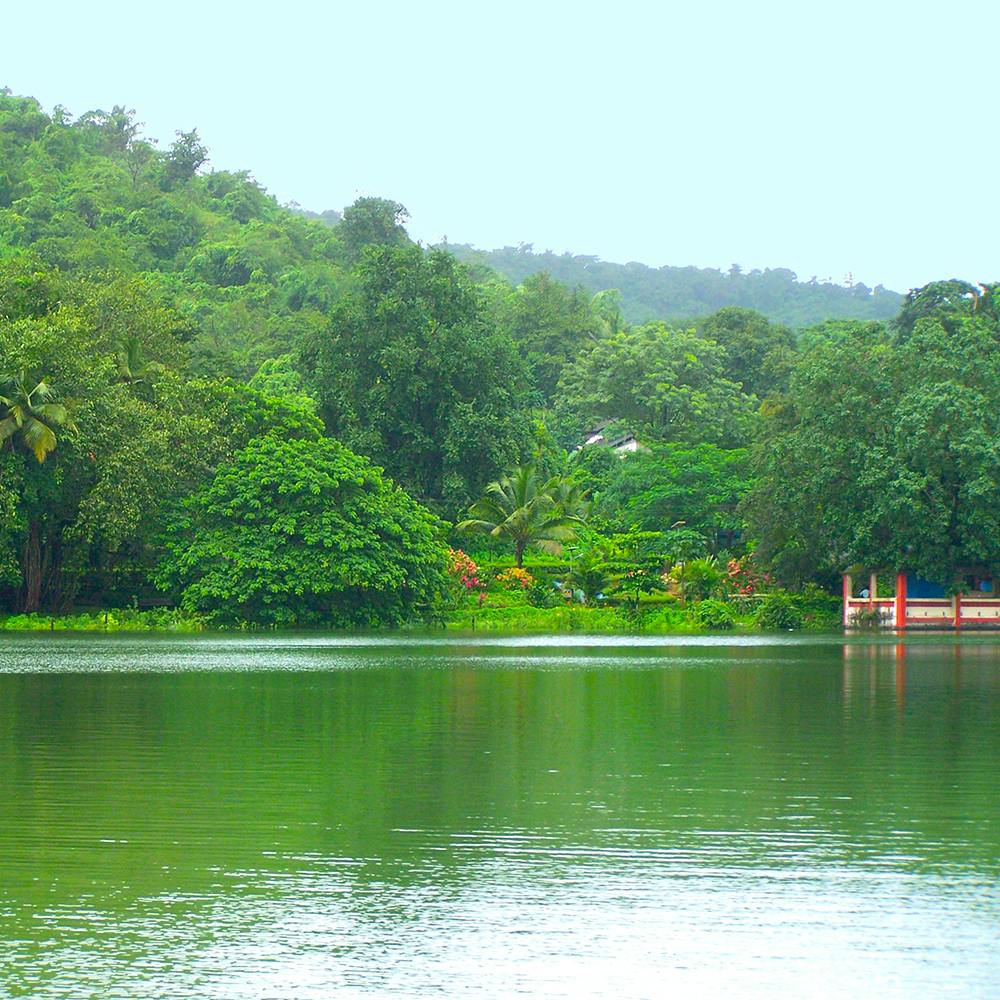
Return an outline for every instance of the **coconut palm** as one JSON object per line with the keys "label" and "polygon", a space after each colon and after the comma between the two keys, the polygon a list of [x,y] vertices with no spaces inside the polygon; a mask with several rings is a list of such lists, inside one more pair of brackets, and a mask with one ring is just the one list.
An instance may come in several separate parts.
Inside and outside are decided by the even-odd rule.
{"label": "coconut palm", "polygon": [[589,516],[591,508],[591,502],[588,491],[575,479],[569,476],[556,476],[549,481],[550,495],[556,506],[566,516],[574,519],[574,523],[581,523],[586,521]]}
{"label": "coconut palm", "polygon": [[162,374],[165,370],[163,365],[157,362],[145,360],[142,345],[137,335],[130,335],[119,345],[117,353],[117,364],[121,381],[135,386],[151,382],[154,376]]}
{"label": "coconut palm", "polygon": [[585,520],[586,512],[583,508],[583,494],[573,492],[560,476],[544,481],[532,462],[517,467],[501,479],[488,485],[483,498],[469,508],[470,518],[456,525],[459,532],[475,531],[497,538],[505,538],[513,544],[516,566],[522,567],[524,551],[529,545],[552,554],[561,554],[563,543],[575,538],[575,528]]}
{"label": "coconut palm", "polygon": [[10,441],[12,446],[17,436],[22,444],[33,452],[39,464],[56,448],[58,431],[75,429],[68,410],[63,404],[52,402],[53,391],[45,381],[41,379],[31,390],[26,375],[22,372],[19,378],[13,381],[7,391],[8,395],[0,395],[0,442]]}

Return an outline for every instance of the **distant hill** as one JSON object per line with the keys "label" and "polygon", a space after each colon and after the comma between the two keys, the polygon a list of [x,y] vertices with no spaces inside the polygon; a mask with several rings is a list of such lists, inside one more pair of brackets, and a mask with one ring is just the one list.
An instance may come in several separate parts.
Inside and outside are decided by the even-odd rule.
{"label": "distant hill", "polygon": [[904,297],[880,285],[872,289],[862,284],[846,286],[828,282],[798,280],[796,273],[784,268],[744,271],[735,266],[727,272],[706,268],[665,266],[657,269],[635,262],[624,264],[610,263],[591,256],[534,252],[529,244],[484,252],[469,245],[445,244],[441,245],[467,264],[488,267],[517,285],[532,274],[543,271],[565,284],[583,287],[592,293],[615,288],[621,293],[621,309],[628,322],[639,323],[654,319],[688,319],[706,315],[726,306],[741,306],[755,309],[772,319],[798,329],[830,319],[890,319],[897,315]]}

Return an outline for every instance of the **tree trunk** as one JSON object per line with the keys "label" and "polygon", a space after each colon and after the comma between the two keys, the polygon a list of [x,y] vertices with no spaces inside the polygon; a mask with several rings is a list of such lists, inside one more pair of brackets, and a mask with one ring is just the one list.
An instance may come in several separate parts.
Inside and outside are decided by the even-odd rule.
{"label": "tree trunk", "polygon": [[522,568],[524,551],[526,543],[522,541],[517,541],[515,544],[515,559],[517,568]]}
{"label": "tree trunk", "polygon": [[66,610],[63,606],[64,598],[63,592],[64,580],[63,575],[62,540],[61,533],[56,533],[55,537],[49,540],[45,548],[42,566],[42,595],[44,599],[44,603],[51,613],[60,613]]}
{"label": "tree trunk", "polygon": [[29,533],[23,549],[23,572],[25,587],[25,612],[32,613],[39,611],[42,585],[42,562],[40,532],[40,526],[36,520],[32,520],[29,525]]}

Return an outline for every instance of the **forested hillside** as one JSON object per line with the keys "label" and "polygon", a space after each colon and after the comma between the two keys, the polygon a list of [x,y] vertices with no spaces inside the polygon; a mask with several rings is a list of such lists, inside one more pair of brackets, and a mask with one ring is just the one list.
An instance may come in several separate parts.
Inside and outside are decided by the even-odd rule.
{"label": "forested hillside", "polygon": [[541,271],[570,286],[580,286],[594,293],[611,287],[620,291],[623,317],[632,324],[656,319],[686,320],[700,317],[730,305],[757,310],[772,320],[799,329],[831,318],[886,320],[896,316],[904,297],[879,285],[872,289],[859,282],[848,286],[814,278],[801,282],[793,271],[782,268],[744,271],[736,264],[727,271],[689,266],[667,266],[654,268],[641,263],[610,263],[591,256],[537,252],[527,245],[486,251],[467,245],[448,244],[443,247],[467,264],[489,267],[516,284]]}
{"label": "forested hillside", "polygon": [[[684,295],[653,302],[641,320],[627,309],[629,267],[560,281],[559,259],[507,253],[524,267],[513,279],[410,241],[403,205],[370,197],[318,218],[280,205],[245,172],[214,171],[199,133],[183,132],[164,150],[144,138],[136,113],[121,107],[74,116],[59,106],[49,115],[34,100],[0,92],[0,613],[165,603],[208,621],[278,624],[367,625],[437,618],[508,592],[542,610],[555,601],[609,602],[635,618],[651,600],[662,609],[704,599],[704,621],[733,621],[726,599],[787,584],[826,582],[849,561],[891,567],[906,561],[932,578],[950,580],[970,563],[1000,565],[1000,458],[997,288],[944,280],[911,293],[892,322],[861,318],[888,307],[889,294],[795,284],[781,272],[731,277],[691,270]],[[716,288],[753,288],[759,310],[731,304],[703,316]],[[783,303],[785,324],[763,314]]]}

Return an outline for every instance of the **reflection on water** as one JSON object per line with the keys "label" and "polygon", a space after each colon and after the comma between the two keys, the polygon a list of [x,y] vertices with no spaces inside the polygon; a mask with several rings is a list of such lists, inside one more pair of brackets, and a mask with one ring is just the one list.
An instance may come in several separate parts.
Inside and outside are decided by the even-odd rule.
{"label": "reflection on water", "polygon": [[987,639],[837,640],[603,640],[227,638],[44,637],[0,639],[0,996],[306,998],[336,995],[644,997],[659,996],[996,996],[1000,967],[995,945],[1000,918],[1000,799],[994,789],[1000,737],[1000,646]]}

